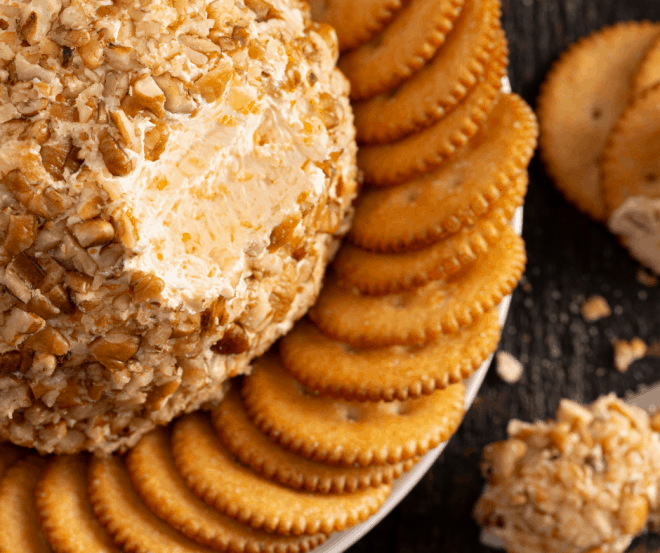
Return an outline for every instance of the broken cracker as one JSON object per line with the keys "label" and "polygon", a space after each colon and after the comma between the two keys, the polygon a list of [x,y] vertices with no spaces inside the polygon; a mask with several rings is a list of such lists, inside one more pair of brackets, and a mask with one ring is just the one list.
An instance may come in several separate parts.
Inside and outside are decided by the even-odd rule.
{"label": "broken cracker", "polygon": [[660,35],[660,25],[647,22],[629,22],[607,27],[584,38],[569,48],[554,65],[546,78],[537,101],[537,112],[541,128],[540,149],[548,171],[557,187],[571,203],[597,221],[606,222],[608,211],[601,189],[600,161],[610,132],[633,95],[633,78],[639,62]]}
{"label": "broken cracker", "polygon": [[168,432],[164,428],[159,428],[144,436],[138,444],[128,454],[126,458],[127,470],[136,489],[149,508],[163,520],[192,539],[220,551],[259,553],[299,553],[308,551],[324,542],[326,537],[323,533],[312,536],[286,537],[264,532],[243,524],[219,512],[197,497],[187,486],[175,467],[170,447]]}
{"label": "broken cracker", "polygon": [[421,455],[449,438],[459,426],[464,412],[465,388],[461,381],[421,398],[388,402],[356,402],[309,393],[284,369],[276,355],[262,356],[255,362],[252,374],[245,379],[242,391],[246,410],[250,418],[259,429],[283,446],[310,459],[349,466],[394,463]]}
{"label": "broken cracker", "polygon": [[500,27],[500,0],[469,0],[447,41],[432,60],[412,77],[393,90],[353,105],[358,141],[369,144],[392,142],[428,127],[458,110],[459,112],[441,126],[448,140],[461,135],[460,130],[469,131],[470,122],[482,122],[497,96],[508,62],[508,52],[506,38]]}
{"label": "broken cracker", "polygon": [[405,400],[430,394],[470,376],[496,348],[500,338],[500,328],[497,311],[491,310],[475,323],[452,334],[442,335],[423,346],[394,346],[383,348],[360,349],[327,337],[306,319],[299,321],[291,332],[280,341],[280,353],[283,365],[301,384],[310,390],[326,395],[356,401]]}
{"label": "broken cracker", "polygon": [[413,466],[417,459],[411,459],[393,464],[364,467],[348,467],[315,462],[295,454],[281,447],[259,431],[249,419],[243,405],[238,389],[234,388],[212,412],[212,422],[216,431],[230,451],[239,458],[242,463],[271,479],[277,481],[286,486],[311,492],[332,493],[352,492],[369,487],[377,487],[384,483],[389,484]]}
{"label": "broken cracker", "polygon": [[409,0],[387,27],[368,42],[342,56],[338,65],[351,83],[351,99],[356,100],[364,99],[395,87],[423,66],[426,61],[433,57],[437,50],[444,42],[463,6],[464,0]]}
{"label": "broken cracker", "polygon": [[526,260],[524,242],[512,229],[505,229],[499,241],[492,249],[478,257],[474,263],[448,279],[433,281],[422,287],[406,292],[375,297],[362,295],[355,289],[343,290],[333,278],[328,279],[316,303],[309,312],[309,316],[324,333],[335,339],[362,348],[396,345],[414,345],[428,342],[443,333],[450,333],[472,324],[496,305],[513,290],[523,273]]}
{"label": "broken cracker", "polygon": [[190,487],[209,504],[231,517],[251,526],[284,535],[316,534],[342,530],[365,520],[380,508],[392,489],[389,483],[348,494],[315,494],[288,488],[267,479],[239,463],[215,433],[207,417],[200,414],[192,414],[180,418],[174,425],[172,437],[172,448],[176,466]]}

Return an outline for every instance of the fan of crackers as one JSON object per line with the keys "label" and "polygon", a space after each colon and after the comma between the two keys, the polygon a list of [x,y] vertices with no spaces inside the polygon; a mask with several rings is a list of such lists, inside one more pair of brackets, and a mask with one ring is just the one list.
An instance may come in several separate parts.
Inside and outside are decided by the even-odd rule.
{"label": "fan of crackers", "polygon": [[533,113],[520,97],[499,91],[507,66],[507,42],[500,23],[500,0],[313,0],[313,15],[336,26],[343,54],[339,64],[351,81],[364,190],[356,205],[354,226],[332,265],[316,306],[273,350],[256,361],[251,376],[233,380],[223,402],[209,413],[193,413],[149,434],[126,455],[95,459],[84,455],[43,458],[8,444],[0,447],[0,551],[54,552],[300,552],[321,544],[329,534],[364,521],[386,501],[394,480],[412,467],[422,455],[450,437],[461,423],[465,405],[464,379],[472,375],[496,348],[501,334],[496,306],[514,289],[523,272],[526,258],[523,240],[511,229],[510,220],[526,195],[528,165],[536,145],[537,127]]}
{"label": "fan of crackers", "polygon": [[657,214],[660,195],[660,24],[648,22],[628,22],[601,29],[571,46],[554,65],[543,84],[537,103],[541,132],[540,143],[542,156],[557,188],[579,209],[598,222],[605,223],[618,235],[634,256],[657,272],[660,268],[660,260],[648,250],[657,250],[660,228]]}

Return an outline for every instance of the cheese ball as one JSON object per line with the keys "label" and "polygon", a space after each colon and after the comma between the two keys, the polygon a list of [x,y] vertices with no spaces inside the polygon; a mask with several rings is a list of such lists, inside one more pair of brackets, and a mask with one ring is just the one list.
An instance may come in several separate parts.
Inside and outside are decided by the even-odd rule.
{"label": "cheese ball", "polygon": [[507,440],[490,444],[483,451],[482,471],[488,482],[475,508],[474,517],[485,529],[499,537],[508,553],[623,553],[635,537],[645,529],[649,520],[655,521],[660,503],[658,496],[658,475],[660,471],[660,434],[652,429],[647,413],[637,407],[629,406],[610,393],[587,407],[562,399],[554,420],[529,424],[514,420],[509,424]]}
{"label": "cheese ball", "polygon": [[346,80],[335,67],[339,49],[333,29],[312,22],[305,3],[293,0],[4,0],[0,6],[0,438],[44,452],[69,453],[85,450],[106,454],[133,446],[144,433],[182,413],[214,405],[222,398],[227,378],[248,371],[250,359],[264,352],[304,314],[317,297],[326,265],[348,227],[357,186],[356,148]]}

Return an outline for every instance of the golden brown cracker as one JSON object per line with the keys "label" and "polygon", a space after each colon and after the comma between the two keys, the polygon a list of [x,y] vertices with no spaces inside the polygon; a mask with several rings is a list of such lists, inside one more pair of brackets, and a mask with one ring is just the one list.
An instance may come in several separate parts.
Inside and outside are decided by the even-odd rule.
{"label": "golden brown cracker", "polygon": [[457,129],[465,128],[469,121],[481,121],[495,100],[508,64],[508,50],[505,36],[499,25],[500,0],[470,0],[466,5],[447,41],[432,60],[409,80],[405,81],[396,89],[353,105],[358,141],[365,143],[383,143],[392,142],[430,126],[460,106],[460,112],[445,124],[447,137],[455,136]]}
{"label": "golden brown cracker", "polygon": [[489,212],[476,220],[474,224],[463,228],[458,232],[420,250],[397,253],[381,253],[368,251],[345,242],[333,262],[333,269],[343,288],[356,287],[362,294],[373,295],[381,295],[400,292],[424,285],[431,280],[436,280],[449,277],[475,261],[477,257],[490,249],[508,225],[517,207],[522,205],[527,187],[528,177],[525,171],[519,178],[515,187],[499,200]]}
{"label": "golden brown cracker", "polygon": [[212,422],[216,431],[230,451],[243,463],[270,479],[275,480],[286,486],[311,492],[332,493],[352,492],[369,487],[377,487],[384,483],[389,484],[414,465],[413,459],[393,464],[363,467],[350,467],[319,463],[297,455],[279,446],[256,428],[249,419],[246,413],[238,390],[234,389],[227,394],[219,406],[212,411]]}
{"label": "golden brown cracker", "polygon": [[516,185],[518,178],[523,175],[533,154],[538,129],[533,115],[527,106],[515,96],[504,95],[486,125],[470,143],[437,171],[394,187],[364,190],[358,202],[352,228],[348,236],[352,243],[366,249],[385,252],[394,252],[424,247],[475,222],[476,218],[488,212],[499,199]]}
{"label": "golden brown cracker", "polygon": [[333,25],[337,33],[340,51],[352,49],[366,42],[383,29],[392,19],[401,8],[403,4],[403,0],[362,0],[358,3],[351,0],[309,0],[313,20]]}
{"label": "golden brown cracker", "polygon": [[444,42],[461,10],[465,0],[409,0],[387,27],[368,42],[342,56],[338,64],[351,83],[351,98],[355,100],[364,99],[386,91],[396,86],[423,66],[426,61],[430,59]]}
{"label": "golden brown cracker", "polygon": [[451,436],[459,426],[463,416],[465,388],[461,382],[422,398],[388,402],[357,402],[309,393],[284,369],[275,354],[260,357],[254,364],[253,373],[245,379],[242,392],[247,413],[257,427],[286,448],[316,461],[342,464],[348,466],[355,464],[362,466],[397,462],[423,454]]}
{"label": "golden brown cracker", "polygon": [[[394,143],[361,148],[358,153],[358,164],[364,173],[365,182],[374,187],[391,186],[440,168],[460,175],[462,167],[474,172],[480,166],[491,167],[511,165],[511,171],[516,174],[528,164],[535,147],[538,131],[536,119],[531,109],[519,96],[512,94],[503,94],[480,128],[473,123],[473,136],[470,142],[461,138],[455,145],[445,134],[442,121],[427,129]],[[494,171],[485,169],[483,177]]]}
{"label": "golden brown cracker", "polygon": [[353,289],[343,290],[332,277],[328,279],[315,305],[309,310],[309,316],[324,333],[335,339],[362,348],[420,344],[429,342],[441,334],[454,332],[473,323],[496,305],[513,290],[523,273],[526,260],[524,242],[512,229],[505,229],[496,245],[477,259],[474,263],[448,279],[433,281],[422,287],[406,292],[381,296],[366,296]]}
{"label": "golden brown cracker", "polygon": [[187,486],[175,467],[171,452],[168,433],[165,429],[159,428],[144,436],[138,444],[126,456],[126,465],[131,479],[136,489],[149,508],[163,520],[192,539],[220,551],[260,553],[293,553],[306,552],[325,541],[325,535],[289,537],[266,533],[243,524],[217,511],[197,497]]}
{"label": "golden brown cracker", "polygon": [[95,457],[90,461],[88,477],[88,493],[94,512],[113,539],[127,552],[136,553],[212,553],[213,550],[191,540],[171,527],[152,513],[142,501],[133,487],[126,469],[121,460],[117,456],[106,458]]}
{"label": "golden brown cracker", "polygon": [[553,66],[542,86],[537,102],[537,112],[541,127],[540,150],[548,171],[557,187],[571,203],[599,222],[606,222],[607,210],[601,188],[600,161],[609,133],[633,95],[633,80],[637,66],[649,47],[653,45],[660,35],[660,25],[647,22],[629,22],[607,27],[581,40],[569,48]]}
{"label": "golden brown cracker", "polygon": [[316,494],[287,488],[271,481],[240,464],[216,435],[207,417],[200,414],[191,414],[183,417],[175,423],[172,436],[172,448],[176,466],[190,487],[209,504],[228,515],[254,527],[285,535],[328,533],[352,526],[366,519],[382,505],[389,494],[391,486],[386,484],[349,494]]}
{"label": "golden brown cracker", "polygon": [[652,88],[660,82],[660,40],[657,40],[649,49],[644,56],[637,69],[633,81],[634,95],[640,95]]}
{"label": "golden brown cracker", "polygon": [[280,353],[284,366],[300,383],[309,389],[324,394],[357,401],[404,400],[429,394],[470,376],[496,348],[500,338],[500,326],[496,310],[491,310],[471,326],[447,335],[443,335],[423,346],[395,346],[384,348],[363,350],[331,339],[323,334],[312,324],[305,319],[297,323],[293,330],[280,341]]}
{"label": "golden brown cracker", "polygon": [[608,215],[612,214],[629,196],[640,196],[651,198],[660,197],[660,124],[660,84],[636,99],[628,109],[626,109],[613,129],[603,153],[602,166],[602,188]]}
{"label": "golden brown cracker", "polygon": [[87,479],[88,459],[82,455],[63,455],[51,457],[40,478],[35,495],[35,500],[38,513],[46,537],[56,553],[120,553],[119,549],[95,516],[87,495]]}
{"label": "golden brown cracker", "polygon": [[37,483],[45,464],[45,460],[31,454],[17,461],[7,469],[0,483],[0,553],[51,553],[51,549],[48,544],[41,528],[34,501],[34,494]]}

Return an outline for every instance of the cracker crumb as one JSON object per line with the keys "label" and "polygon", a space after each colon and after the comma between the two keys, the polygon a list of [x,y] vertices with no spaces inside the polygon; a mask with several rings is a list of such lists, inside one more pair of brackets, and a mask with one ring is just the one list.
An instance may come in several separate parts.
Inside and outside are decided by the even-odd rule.
{"label": "cracker crumb", "polygon": [[499,351],[496,356],[497,364],[496,371],[501,380],[509,384],[513,384],[519,381],[523,373],[523,366],[520,361],[507,352]]}
{"label": "cracker crumb", "polygon": [[635,337],[629,342],[625,340],[614,340],[612,344],[614,348],[614,367],[620,372],[625,372],[633,361],[643,358],[647,351],[647,346],[643,340],[638,337]]}
{"label": "cracker crumb", "polygon": [[611,309],[605,298],[599,295],[594,295],[587,299],[581,306],[581,313],[583,318],[587,321],[595,321],[611,315]]}
{"label": "cracker crumb", "polygon": [[658,277],[657,277],[645,269],[640,267],[636,274],[636,280],[641,284],[648,287],[653,287],[658,285]]}

